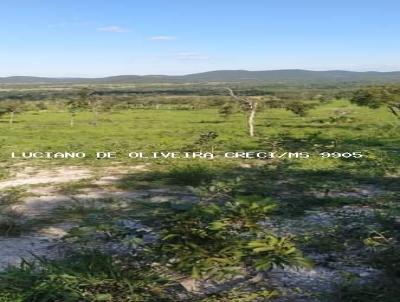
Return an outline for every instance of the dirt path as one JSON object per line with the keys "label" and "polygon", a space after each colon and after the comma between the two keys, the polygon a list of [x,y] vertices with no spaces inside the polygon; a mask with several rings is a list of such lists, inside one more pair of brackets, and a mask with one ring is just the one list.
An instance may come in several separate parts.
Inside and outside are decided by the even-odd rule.
{"label": "dirt path", "polygon": [[0,190],[21,186],[33,185],[40,184],[46,184],[53,183],[51,184],[64,183],[78,181],[83,179],[87,179],[93,176],[91,171],[89,169],[76,167],[63,167],[57,168],[50,170],[38,170],[28,167],[23,170],[15,174],[13,178],[0,182]]}
{"label": "dirt path", "polygon": [[[21,187],[25,189],[24,196],[20,201],[0,209],[0,225],[10,219],[16,224],[27,225],[34,224],[29,231],[25,231],[19,236],[0,236],[0,271],[10,265],[17,265],[23,259],[30,259],[34,258],[33,254],[39,256],[45,256],[49,258],[57,257],[60,252],[57,248],[61,238],[71,228],[77,224],[69,221],[58,222],[64,218],[57,216],[54,211],[58,208],[80,205],[84,206],[89,205],[94,206],[93,202],[109,199],[131,202],[135,200],[145,198],[150,202],[163,202],[171,200],[184,200],[188,202],[197,201],[197,197],[189,193],[174,191],[170,189],[126,190],[116,189],[114,185],[128,174],[145,171],[149,168],[146,164],[127,167],[107,167],[98,171],[77,167],[63,167],[46,170],[38,170],[28,166],[8,179],[0,182],[0,192],[8,189]],[[75,185],[83,180],[87,181],[87,186],[73,193],[69,194],[60,189],[59,184]],[[39,227],[35,226],[36,221],[48,221],[44,224],[40,223]],[[56,217],[57,222],[53,222]]]}

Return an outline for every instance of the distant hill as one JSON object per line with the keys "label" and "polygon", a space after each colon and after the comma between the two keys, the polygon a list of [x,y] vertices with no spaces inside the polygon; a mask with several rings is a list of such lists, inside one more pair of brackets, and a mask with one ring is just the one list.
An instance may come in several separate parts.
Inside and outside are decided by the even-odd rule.
{"label": "distant hill", "polygon": [[203,82],[255,82],[296,84],[309,83],[339,83],[350,82],[371,83],[376,82],[381,83],[396,82],[400,82],[400,71],[388,72],[377,72],[373,71],[365,72],[358,72],[338,70],[322,71],[315,71],[295,69],[288,69],[286,70],[249,71],[245,70],[219,70],[178,76],[158,75],[147,75],[143,76],[133,75],[124,75],[99,78],[56,78],[38,77],[22,76],[0,77],[0,84],[52,84],[107,83],[181,83],[190,82],[194,83]]}

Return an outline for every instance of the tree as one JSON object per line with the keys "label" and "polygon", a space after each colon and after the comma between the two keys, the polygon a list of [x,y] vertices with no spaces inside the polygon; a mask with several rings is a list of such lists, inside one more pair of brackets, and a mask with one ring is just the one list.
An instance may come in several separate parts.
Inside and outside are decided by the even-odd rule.
{"label": "tree", "polygon": [[375,109],[382,107],[386,107],[390,112],[398,118],[400,118],[400,86],[372,86],[370,87],[363,88],[354,92],[350,100],[351,102],[360,106],[365,106],[370,108]]}
{"label": "tree", "polygon": [[81,108],[87,108],[92,111],[93,115],[93,119],[92,124],[97,127],[98,119],[98,111],[100,104],[100,103],[99,99],[94,97],[96,93],[96,91],[91,89],[87,87],[80,89],[79,93],[80,104]]}
{"label": "tree", "polygon": [[0,111],[0,115],[9,114],[9,124],[12,125],[14,121],[14,117],[16,113],[18,113],[22,111],[22,109],[19,102],[11,101],[7,101],[2,104]]}
{"label": "tree", "polygon": [[310,103],[309,104],[299,101],[293,101],[285,104],[284,107],[285,109],[290,111],[299,116],[303,116],[302,117],[307,115],[309,109],[311,109],[315,107],[315,105]]}
{"label": "tree", "polygon": [[46,110],[48,109],[47,105],[43,102],[39,102],[34,105],[36,105],[36,109],[39,110]]}
{"label": "tree", "polygon": [[69,99],[67,103],[67,107],[70,114],[70,126],[74,128],[75,122],[76,113],[80,107],[80,104],[78,100],[74,99]]}
{"label": "tree", "polygon": [[246,113],[247,117],[247,123],[250,137],[254,137],[254,126],[256,113],[258,109],[262,109],[263,107],[272,108],[283,108],[287,110],[291,111],[297,115],[301,116],[305,116],[307,114],[308,110],[314,108],[315,104],[298,101],[294,101],[286,102],[274,96],[256,97],[240,97],[235,94],[232,89],[226,88],[229,92],[230,96],[239,101],[242,108]]}
{"label": "tree", "polygon": [[77,111],[84,109],[88,109],[88,108],[92,110],[94,116],[93,120],[93,124],[97,126],[97,111],[99,103],[98,101],[93,98],[95,91],[89,88],[86,87],[81,89],[78,93],[78,98],[70,99],[67,103],[68,111],[70,112],[71,116],[70,122],[70,126],[73,127],[75,123],[75,119]]}
{"label": "tree", "polygon": [[228,102],[228,103],[223,104],[218,111],[219,115],[225,119],[228,119],[234,112],[234,108],[233,104],[232,104]]}

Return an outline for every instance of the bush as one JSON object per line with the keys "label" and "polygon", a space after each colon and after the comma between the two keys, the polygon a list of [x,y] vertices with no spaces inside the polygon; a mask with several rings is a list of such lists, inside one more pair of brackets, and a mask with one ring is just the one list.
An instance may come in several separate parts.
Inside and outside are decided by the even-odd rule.
{"label": "bush", "polygon": [[166,178],[168,183],[178,185],[197,186],[208,183],[212,180],[213,176],[213,172],[206,167],[199,165],[186,165],[188,166],[176,167],[167,173]]}
{"label": "bush", "polygon": [[[240,200],[219,206],[215,204],[207,205],[196,205],[169,218],[165,223],[165,228],[161,231],[162,239],[159,252],[161,261],[165,265],[183,273],[190,274],[196,279],[206,279],[210,278],[218,280],[228,279],[240,275],[245,275],[254,270],[265,271],[277,266],[282,267],[286,265],[292,265],[299,266],[308,264],[294,244],[291,237],[280,237],[264,231],[256,221],[261,219],[270,213],[273,208],[270,201],[262,200]],[[256,211],[256,216],[252,217]]]}

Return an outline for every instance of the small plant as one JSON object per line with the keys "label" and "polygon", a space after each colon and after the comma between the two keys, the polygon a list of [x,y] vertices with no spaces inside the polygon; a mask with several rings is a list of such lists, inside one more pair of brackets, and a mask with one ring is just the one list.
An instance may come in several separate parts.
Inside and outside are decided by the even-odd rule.
{"label": "small plant", "polygon": [[304,258],[293,242],[291,237],[279,237],[269,234],[263,234],[261,238],[250,241],[247,246],[251,251],[250,259],[254,262],[255,269],[259,271],[272,269],[274,267],[278,267],[283,268],[290,265],[301,266],[309,266],[311,263]]}
{"label": "small plant", "polygon": [[218,136],[218,134],[216,132],[211,131],[204,133],[200,134],[200,136],[194,143],[195,146],[199,146],[201,150],[204,148],[209,149],[213,154],[214,150],[214,141]]}
{"label": "small plant", "polygon": [[181,185],[194,186],[198,186],[202,184],[207,183],[211,181],[213,177],[212,171],[206,167],[201,165],[188,165],[184,166],[176,167],[169,171],[165,176],[169,184]]}

